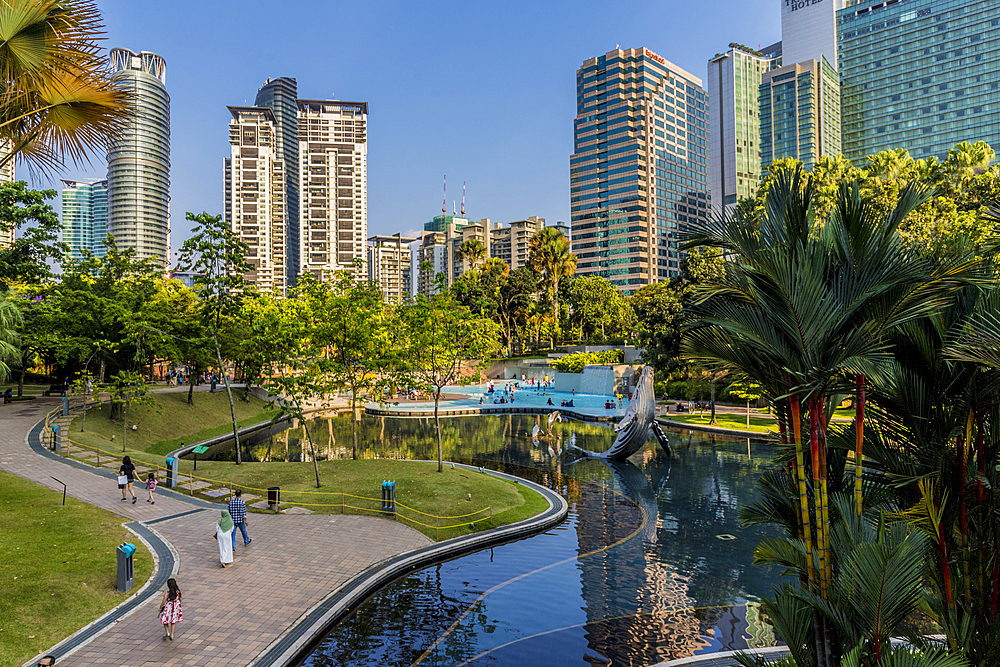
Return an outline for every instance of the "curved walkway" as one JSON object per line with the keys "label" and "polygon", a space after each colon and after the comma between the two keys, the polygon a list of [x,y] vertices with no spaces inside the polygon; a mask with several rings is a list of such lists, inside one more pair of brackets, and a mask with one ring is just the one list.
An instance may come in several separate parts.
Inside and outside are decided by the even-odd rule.
{"label": "curved walkway", "polygon": [[139,522],[171,546],[179,583],[184,593],[184,620],[178,627],[174,642],[163,642],[155,610],[160,596],[153,590],[136,603],[128,616],[121,606],[105,623],[88,626],[89,642],[65,642],[54,649],[60,666],[100,665],[104,666],[183,665],[209,667],[247,664],[296,625],[309,609],[364,569],[402,553],[431,544],[427,537],[408,527],[386,519],[357,516],[251,514],[248,528],[254,541],[248,548],[238,544],[234,567],[223,569],[219,566],[213,528],[217,517],[209,504],[158,491],[157,505],[121,503],[113,473],[67,463],[62,457],[39,455],[28,445],[28,435],[48,411],[60,405],[59,399],[41,399],[0,407],[0,469],[60,491],[53,475],[66,483],[71,496]]}

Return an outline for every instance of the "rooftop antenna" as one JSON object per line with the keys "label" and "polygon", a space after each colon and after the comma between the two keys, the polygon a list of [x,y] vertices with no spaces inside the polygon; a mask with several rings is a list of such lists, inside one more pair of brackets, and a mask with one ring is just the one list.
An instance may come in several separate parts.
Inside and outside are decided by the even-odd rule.
{"label": "rooftop antenna", "polygon": [[443,192],[442,211],[442,215],[446,215],[446,174],[444,174]]}
{"label": "rooftop antenna", "polygon": [[467,182],[463,181],[463,192],[461,210],[461,217],[463,217],[464,219],[465,213],[465,195],[466,183]]}
{"label": "rooftop antenna", "polygon": [[457,215],[456,214],[456,202],[457,201],[453,200],[453,216]]}

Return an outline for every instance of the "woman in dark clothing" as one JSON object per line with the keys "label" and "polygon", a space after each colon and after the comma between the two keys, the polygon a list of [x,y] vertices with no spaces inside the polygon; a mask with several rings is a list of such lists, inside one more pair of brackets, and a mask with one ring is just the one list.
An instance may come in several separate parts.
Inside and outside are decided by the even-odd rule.
{"label": "woman in dark clothing", "polygon": [[129,456],[125,456],[118,472],[119,480],[119,487],[122,491],[122,501],[127,501],[126,490],[132,495],[132,501],[134,505],[137,499],[133,489],[135,467],[132,463]]}

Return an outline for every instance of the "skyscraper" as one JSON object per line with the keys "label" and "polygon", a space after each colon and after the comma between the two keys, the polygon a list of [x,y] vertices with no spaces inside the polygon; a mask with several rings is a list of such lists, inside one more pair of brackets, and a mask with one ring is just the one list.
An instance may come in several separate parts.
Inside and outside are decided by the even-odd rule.
{"label": "skyscraper", "polygon": [[399,233],[391,236],[377,235],[369,238],[367,248],[368,280],[380,284],[385,301],[399,303],[410,296],[411,270],[411,244],[418,239],[402,237]]}
{"label": "skyscraper", "polygon": [[277,147],[285,166],[285,197],[284,206],[286,225],[286,281],[289,286],[294,286],[300,269],[299,167],[299,142],[297,126],[297,88],[296,79],[288,77],[280,77],[267,80],[257,93],[254,106],[271,108],[275,117]]}
{"label": "skyscraper", "polygon": [[134,249],[139,258],[154,258],[166,269],[169,262],[170,240],[169,195],[170,137],[169,97],[165,85],[166,61],[155,53],[117,48],[110,51],[113,77],[133,95],[136,113],[128,128],[108,149],[108,229],[121,249]]}
{"label": "skyscraper", "polygon": [[[15,170],[14,159],[9,159],[0,169],[0,182],[15,182]],[[6,229],[0,228],[0,248],[7,247],[13,244],[15,237],[15,228]],[[0,144],[0,159],[7,157],[10,144]]]}
{"label": "skyscraper", "polygon": [[70,246],[69,256],[76,261],[82,259],[86,250],[93,256],[104,256],[106,249],[103,242],[107,234],[108,218],[108,180],[86,181],[63,180],[64,187],[62,191],[62,241]]}
{"label": "skyscraper", "polygon": [[824,56],[835,71],[838,69],[837,33],[836,12],[844,6],[847,0],[781,0],[783,62],[787,65],[813,60],[820,62]]}
{"label": "skyscraper", "polygon": [[729,51],[715,56],[708,62],[708,84],[710,105],[711,185],[712,206],[717,212],[734,207],[740,198],[753,196],[758,186],[761,172],[760,155],[759,91],[763,73],[781,65],[782,45],[778,43],[757,51],[732,42]]}
{"label": "skyscraper", "polygon": [[286,288],[286,238],[285,191],[287,170],[277,139],[275,116],[271,109],[266,107],[227,107],[233,116],[228,127],[232,154],[224,162],[225,202],[224,215],[231,228],[249,248],[247,260],[252,269],[245,278],[261,289],[283,295]]}
{"label": "skyscraper", "polygon": [[[360,280],[366,279],[367,199],[367,103],[326,100],[298,100],[297,126],[299,146],[300,190],[300,273],[309,272],[319,279],[327,279],[334,271],[349,270]],[[360,260],[362,268],[354,269],[354,260]]]}
{"label": "skyscraper", "polygon": [[708,95],[699,79],[646,48],[613,50],[604,55],[586,60],[577,72],[577,114],[574,123],[574,152],[570,159],[572,251],[578,256],[577,274],[603,276],[629,295],[641,286],[679,274],[678,231],[696,226],[707,217],[709,206],[708,147]]}
{"label": "skyscraper", "polygon": [[813,60],[788,65],[763,73],[759,96],[761,134],[760,145],[761,167],[781,158],[797,158],[810,170],[820,156],[836,156],[841,154],[840,81],[837,73],[824,56],[819,61]]}
{"label": "skyscraper", "polygon": [[1000,32],[1000,3],[977,0],[905,0],[893,3],[880,0],[854,0],[838,13],[840,72],[843,82],[843,131],[845,156],[854,161],[889,148],[906,148],[915,158],[944,157],[957,142],[982,140],[1000,147]]}

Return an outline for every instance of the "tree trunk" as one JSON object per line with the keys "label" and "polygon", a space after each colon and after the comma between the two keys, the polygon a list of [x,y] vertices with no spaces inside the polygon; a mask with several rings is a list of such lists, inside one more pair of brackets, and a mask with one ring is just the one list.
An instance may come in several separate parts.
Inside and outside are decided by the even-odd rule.
{"label": "tree trunk", "polygon": [[[220,350],[215,332],[213,330],[213,340],[220,372],[224,380],[227,394],[231,410],[231,415],[233,427],[234,442],[236,454],[236,464],[239,465],[242,463],[241,449],[238,434],[238,425],[235,413],[235,409],[229,380],[222,363]],[[312,444],[310,439],[310,445]]]}
{"label": "tree trunk", "polygon": [[863,472],[862,461],[864,430],[865,400],[865,376],[859,373],[856,378],[857,387],[855,399],[856,417],[855,480],[855,498],[856,504],[855,513],[858,518],[862,517],[863,503],[862,472]]}
{"label": "tree trunk", "polygon": [[17,395],[19,398],[23,396],[23,392],[24,384],[27,368],[27,355],[22,357],[22,363],[19,376],[18,385]]}
{"label": "tree trunk", "polygon": [[352,390],[351,406],[352,418],[352,460],[358,460],[357,429],[357,413],[355,393]]}
{"label": "tree trunk", "polygon": [[711,414],[710,425],[714,425],[717,423],[716,418],[715,393],[715,386],[716,382],[714,377],[711,382]]}
{"label": "tree trunk", "polygon": [[443,472],[443,450],[439,416],[439,412],[440,388],[437,388],[435,392],[434,418],[438,449],[438,471],[439,473]]}
{"label": "tree trunk", "polygon": [[801,429],[801,407],[797,396],[793,396],[790,402],[793,432],[796,454],[796,464],[803,538],[807,552],[807,570],[808,578],[811,588],[815,583],[816,579],[811,526],[805,470],[804,451]]}
{"label": "tree trunk", "polygon": [[193,406],[193,393],[195,384],[195,380],[194,378],[197,373],[197,366],[195,369],[195,373],[189,374],[189,390],[187,402],[188,404]]}
{"label": "tree trunk", "polygon": [[314,465],[314,471],[316,479],[316,483],[317,489],[321,487],[318,467],[318,463],[316,458],[314,446],[308,426],[307,420],[303,417],[302,419],[303,427],[307,437],[310,447],[310,449]]}
{"label": "tree trunk", "polygon": [[[747,405],[746,424],[749,430],[750,424],[750,399],[747,400]],[[713,394],[714,392],[714,383],[713,385]],[[713,416],[714,414],[714,405],[713,407]]]}

